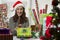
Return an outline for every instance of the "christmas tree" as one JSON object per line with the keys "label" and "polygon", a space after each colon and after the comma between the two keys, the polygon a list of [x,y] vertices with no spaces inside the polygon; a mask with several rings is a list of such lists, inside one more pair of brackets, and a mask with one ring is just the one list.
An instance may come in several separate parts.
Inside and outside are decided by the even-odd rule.
{"label": "christmas tree", "polygon": [[50,40],[56,39],[54,40],[60,40],[59,36],[60,38],[60,8],[58,6],[60,2],[59,0],[53,0],[52,3],[53,9],[52,10],[53,14],[52,12],[53,16],[52,24],[55,25],[55,29],[54,27],[52,28],[50,28],[50,31],[51,37],[53,39]]}

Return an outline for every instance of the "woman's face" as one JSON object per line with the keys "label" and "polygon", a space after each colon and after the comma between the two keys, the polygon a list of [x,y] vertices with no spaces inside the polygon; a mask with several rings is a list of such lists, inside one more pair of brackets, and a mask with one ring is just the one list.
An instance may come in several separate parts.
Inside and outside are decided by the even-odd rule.
{"label": "woman's face", "polygon": [[16,8],[17,14],[19,16],[21,16],[23,12],[23,8],[24,7],[20,6]]}

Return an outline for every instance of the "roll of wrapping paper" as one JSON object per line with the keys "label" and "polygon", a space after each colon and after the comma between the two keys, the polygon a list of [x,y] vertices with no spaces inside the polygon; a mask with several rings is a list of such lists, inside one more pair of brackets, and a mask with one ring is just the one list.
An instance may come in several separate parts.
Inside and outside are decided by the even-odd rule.
{"label": "roll of wrapping paper", "polygon": [[[37,15],[37,20],[38,24],[37,22],[39,30],[41,31],[42,28],[40,24],[40,18],[39,9],[38,4],[38,0],[35,0],[36,7]],[[41,33],[41,32],[40,31],[40,33]]]}
{"label": "roll of wrapping paper", "polygon": [[32,10],[34,14],[35,19],[37,23],[38,24],[39,24],[38,17],[37,17],[35,9],[32,9]]}
{"label": "roll of wrapping paper", "polygon": [[[35,9],[33,9],[34,16],[36,21],[36,25],[35,23],[36,27],[38,27],[38,31],[40,32],[40,37],[42,33],[42,28],[40,24],[39,23],[39,19],[37,17]],[[37,30],[36,29],[36,31],[37,31]]]}
{"label": "roll of wrapping paper", "polygon": [[35,0],[36,8],[37,15],[39,23],[37,24],[40,24],[40,18],[39,9],[38,4],[38,0]]}
{"label": "roll of wrapping paper", "polygon": [[46,9],[43,9],[43,14],[46,13]]}
{"label": "roll of wrapping paper", "polygon": [[41,10],[40,8],[40,14],[44,13],[43,12],[42,8]]}
{"label": "roll of wrapping paper", "polygon": [[37,0],[35,0],[36,8],[38,16],[39,18],[39,11],[38,4]]}
{"label": "roll of wrapping paper", "polygon": [[45,6],[45,13],[47,13],[48,5],[47,3]]}

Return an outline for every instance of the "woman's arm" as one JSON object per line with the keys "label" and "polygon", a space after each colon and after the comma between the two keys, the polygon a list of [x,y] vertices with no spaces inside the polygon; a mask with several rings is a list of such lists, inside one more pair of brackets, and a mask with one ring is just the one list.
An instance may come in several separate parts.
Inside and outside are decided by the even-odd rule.
{"label": "woman's arm", "polygon": [[26,22],[22,24],[22,27],[29,27],[29,21],[28,18]]}

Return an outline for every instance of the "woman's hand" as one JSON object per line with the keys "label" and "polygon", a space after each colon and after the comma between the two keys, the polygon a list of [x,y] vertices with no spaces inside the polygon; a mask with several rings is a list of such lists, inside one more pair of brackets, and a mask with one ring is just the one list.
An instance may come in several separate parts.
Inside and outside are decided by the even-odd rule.
{"label": "woman's hand", "polygon": [[15,29],[22,27],[22,24],[20,24],[13,30],[17,30]]}
{"label": "woman's hand", "polygon": [[22,27],[22,24],[18,24],[18,27]]}

